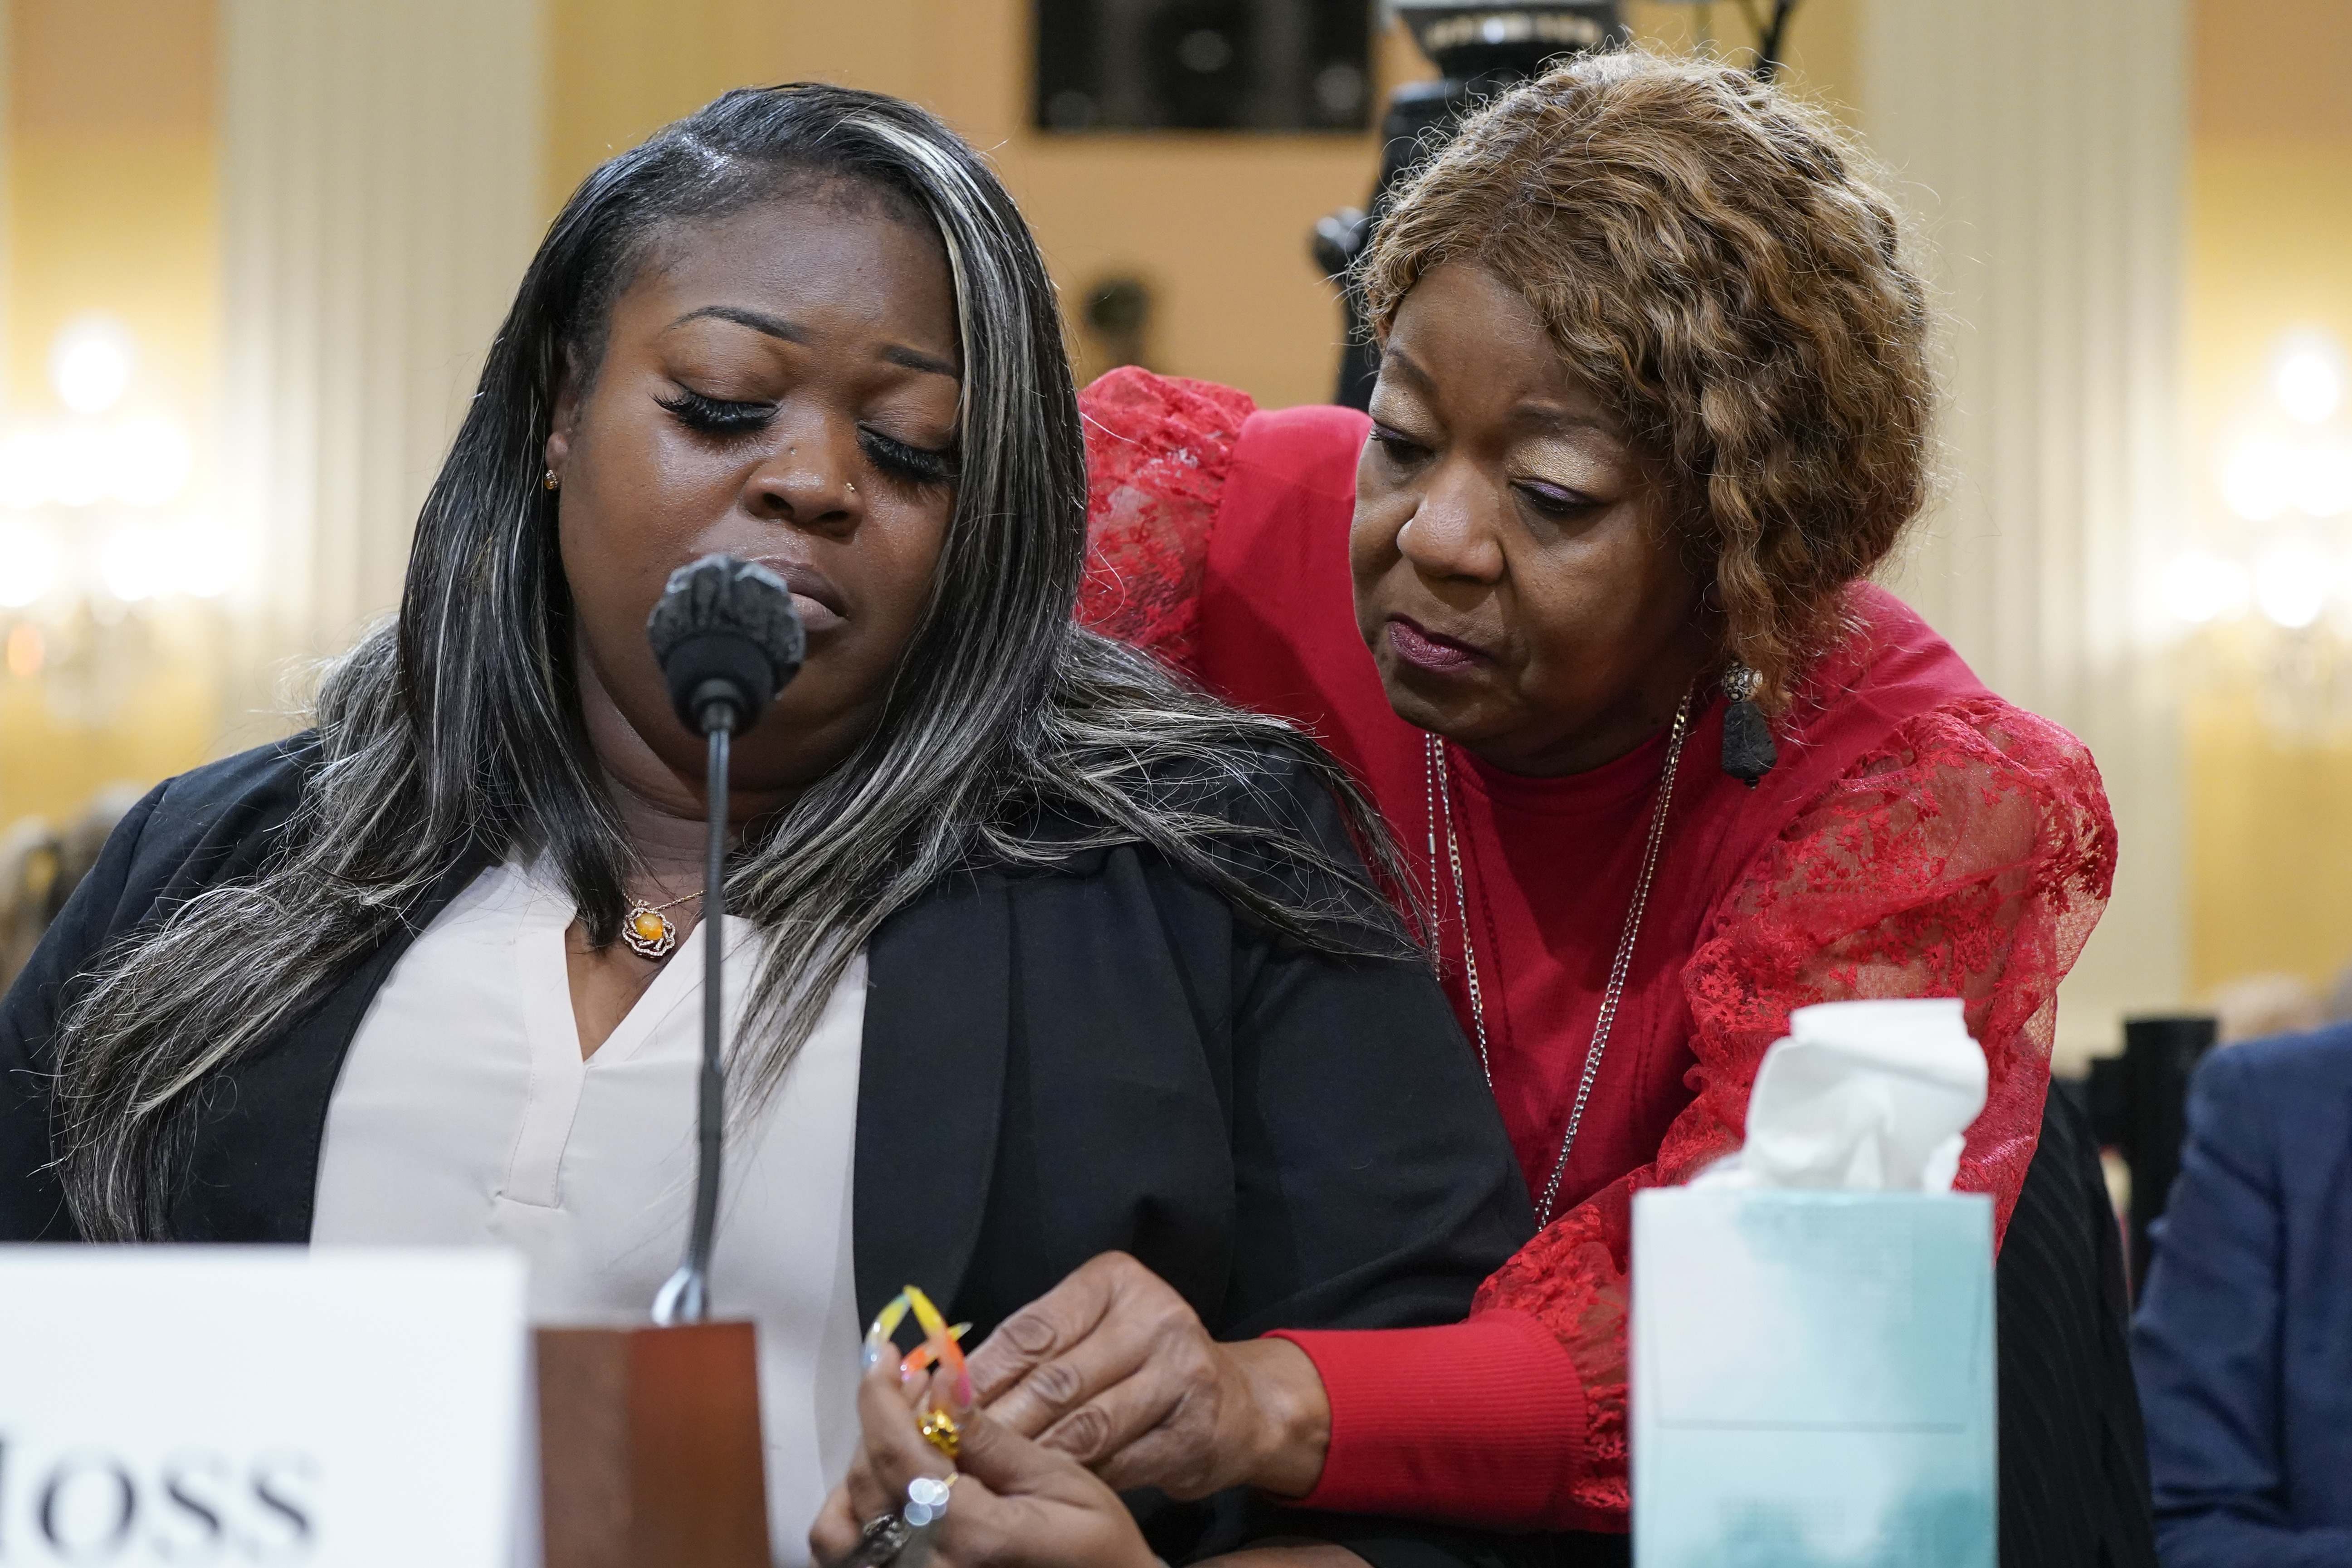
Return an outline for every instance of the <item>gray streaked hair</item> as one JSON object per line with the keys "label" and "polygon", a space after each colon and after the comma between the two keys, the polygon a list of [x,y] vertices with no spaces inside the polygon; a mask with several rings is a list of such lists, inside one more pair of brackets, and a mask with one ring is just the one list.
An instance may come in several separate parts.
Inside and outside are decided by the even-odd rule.
{"label": "gray streaked hair", "polygon": [[[769,936],[737,1062],[737,1112],[772,1091],[845,969],[884,921],[948,877],[981,867],[1044,867],[1088,847],[1139,843],[1217,893],[1272,938],[1344,956],[1406,954],[1412,948],[1388,900],[1402,886],[1379,824],[1336,763],[1280,721],[1237,712],[1181,686],[1148,658],[1072,623],[1086,545],[1086,488],[1079,418],[1051,282],[1025,224],[988,164],[930,114],[883,95],[803,84],[731,92],[591,174],[550,228],[489,355],[476,398],[419,517],[400,615],[331,668],[315,705],[316,756],[299,809],[259,875],[205,891],[121,942],[77,981],[56,1037],[58,1163],[74,1226],[88,1239],[168,1238],[181,1170],[213,1085],[312,1008],[441,881],[470,864],[526,856],[559,869],[594,942],[617,938],[632,854],[602,784],[576,699],[570,595],[556,555],[556,500],[538,482],[555,395],[563,374],[593,375],[612,304],[656,249],[705,223],[811,181],[864,186],[936,231],[950,265],[964,363],[956,501],[929,604],[890,682],[877,723],[850,756],[771,819],[751,825],[730,877],[729,904]],[[1288,760],[1331,792],[1372,873],[1299,830],[1297,807],[1246,800],[1272,761]]]}

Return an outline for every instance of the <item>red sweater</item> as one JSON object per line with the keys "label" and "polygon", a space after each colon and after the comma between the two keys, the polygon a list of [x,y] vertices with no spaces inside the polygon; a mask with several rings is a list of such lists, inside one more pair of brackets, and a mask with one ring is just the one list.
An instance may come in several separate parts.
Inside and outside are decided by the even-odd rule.
{"label": "red sweater", "polygon": [[[1720,771],[1721,699],[1698,711],[1675,784],[1662,858],[1616,1021],[1562,1182],[1555,1221],[1483,1289],[1470,1321],[1436,1330],[1288,1333],[1316,1362],[1332,1403],[1331,1447],[1311,1505],[1515,1527],[1626,1529],[1625,1356],[1631,1193],[1684,1180],[1739,1144],[1754,1069],[1798,1005],[1855,996],[1960,995],[1990,1068],[1989,1105],[1969,1133],[1958,1184],[1992,1194],[2004,1224],[2032,1154],[2047,1079],[2056,989],[2104,905],[2113,873],[2115,832],[2091,758],[2069,734],[1993,697],[1944,642],[1890,595],[1863,586],[1852,597],[1857,629],[1811,670],[1776,734],[1781,761],[1752,792]],[[1291,718],[1314,732],[1368,784],[1436,912],[1435,947],[1465,1034],[1474,1028],[1462,960],[1465,932],[1478,965],[1495,1091],[1532,1193],[1549,1180],[1628,909],[1665,755],[1664,735],[1591,773],[1547,780],[1507,774],[1449,745],[1443,779],[1431,779],[1425,736],[1392,713],[1354,623],[1345,545],[1366,418],[1335,407],[1258,414],[1243,394],[1126,370],[1086,392],[1093,548],[1081,618],[1154,651],[1232,701]],[[1431,801],[1433,785],[1450,791],[1466,896],[1457,903]]]}

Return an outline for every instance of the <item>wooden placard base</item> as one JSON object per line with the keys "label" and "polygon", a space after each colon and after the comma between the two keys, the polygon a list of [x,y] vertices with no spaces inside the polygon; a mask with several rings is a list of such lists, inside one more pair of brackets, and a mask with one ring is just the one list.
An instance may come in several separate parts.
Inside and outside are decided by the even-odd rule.
{"label": "wooden placard base", "polygon": [[746,1321],[671,1327],[541,1329],[536,1335],[544,1568],[771,1568],[754,1327]]}

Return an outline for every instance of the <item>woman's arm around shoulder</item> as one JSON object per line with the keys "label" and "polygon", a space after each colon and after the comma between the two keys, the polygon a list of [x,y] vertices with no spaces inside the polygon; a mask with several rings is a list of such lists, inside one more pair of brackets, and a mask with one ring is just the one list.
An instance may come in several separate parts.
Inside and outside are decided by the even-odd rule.
{"label": "woman's arm around shoulder", "polygon": [[[974,1378],[999,1418],[1101,1468],[1115,1486],[1157,1486],[1176,1498],[1199,1498],[1245,1483],[1303,1490],[1319,1462],[1319,1406],[1303,1355],[1277,1342],[1216,1346],[1278,1326],[1381,1328],[1458,1321],[1480,1283],[1531,1231],[1527,1198],[1496,1110],[1432,972],[1360,868],[1349,820],[1303,744],[1229,750],[1215,766],[1167,782],[1169,805],[1234,828],[1215,852],[1224,876],[1211,878],[1139,846],[1103,858],[1101,878],[1143,903],[1138,924],[1180,977],[1193,1041],[1214,1084],[1221,1153],[1215,1268],[1190,1270],[1181,1291],[1130,1257],[1102,1256],[1003,1323],[974,1356]],[[1446,1531],[1266,1510],[1229,1494],[1204,1544],[1292,1535],[1339,1543],[1376,1564],[1485,1562],[1488,1545]],[[1295,1360],[1309,1388],[1302,1401],[1264,1401],[1259,1353]],[[1042,956],[1086,944],[1041,902],[1018,922]],[[1260,918],[1236,882],[1270,903],[1320,912],[1304,931]],[[1253,1463],[1268,1421],[1301,1451],[1265,1469]],[[1115,1028],[1120,1003],[1103,1007],[1097,1033]],[[1103,905],[1087,901],[1076,916],[1098,925]]]}
{"label": "woman's arm around shoulder", "polygon": [[[1902,722],[1801,810],[1721,901],[1685,976],[1706,1080],[1696,1110],[1737,1146],[1756,1066],[1799,1005],[1860,998],[1958,997],[1990,1068],[1986,1109],[1969,1130],[1957,1185],[1995,1196],[1997,1237],[2015,1205],[2038,1134],[2055,1028],[2057,992],[2104,910],[2113,884],[2117,838],[2101,780],[2088,751],[2063,729],[1994,697],[1958,699]],[[1684,1148],[1671,1132],[1662,1152],[1662,1180],[1685,1181],[1717,1155],[1717,1135]]]}
{"label": "woman's arm around shoulder", "polygon": [[[1558,1528],[1623,1530],[1628,1508],[1625,1353],[1632,1194],[1642,1187],[1684,1182],[1740,1144],[1756,1068],[1797,1005],[1863,997],[1959,996],[1991,1070],[1987,1111],[1970,1131],[1958,1184],[1993,1194],[2004,1223],[2030,1163],[2046,1085],[2056,992],[2108,896],[2116,851],[2113,824],[2089,754],[2064,731],[1995,699],[1958,700],[1904,721],[1808,803],[1732,883],[1684,973],[1693,1016],[1696,1098],[1672,1123],[1655,1159],[1566,1212],[1487,1282],[1469,1323],[1396,1339],[1374,1357],[1362,1341],[1303,1335],[1331,1399],[1331,1447],[1315,1503],[1346,1507],[1409,1485],[1428,1515]],[[1443,1376],[1451,1404],[1468,1403],[1489,1413],[1453,1448],[1407,1453],[1414,1387]],[[1489,1479],[1523,1472],[1530,1453],[1559,1451],[1564,1413],[1579,1426],[1555,1472],[1567,1479],[1540,1496]],[[1506,1353],[1531,1335],[1558,1345],[1553,1397],[1538,1405],[1522,1394],[1539,1356]]]}
{"label": "woman's arm around shoulder", "polygon": [[1149,651],[1178,668],[1191,669],[1194,655],[1198,596],[1206,563],[1210,535],[1243,426],[1255,408],[1248,395],[1210,383],[1156,375],[1132,366],[1110,372],[1080,393],[1088,468],[1088,560],[1077,612],[1081,625]]}
{"label": "woman's arm around shoulder", "polygon": [[1319,908],[1325,921],[1314,942],[1271,930],[1240,909],[1232,912],[1229,1015],[1236,1202],[1235,1265],[1227,1300],[1212,1329],[1234,1338],[1280,1326],[1386,1327],[1457,1320],[1481,1279],[1532,1230],[1526,1197],[1497,1110],[1432,971],[1363,868],[1363,844],[1325,777],[1298,755],[1254,754],[1251,767],[1221,787],[1221,814],[1246,826],[1277,831],[1324,857],[1328,869],[1246,848],[1234,869],[1293,908]]}

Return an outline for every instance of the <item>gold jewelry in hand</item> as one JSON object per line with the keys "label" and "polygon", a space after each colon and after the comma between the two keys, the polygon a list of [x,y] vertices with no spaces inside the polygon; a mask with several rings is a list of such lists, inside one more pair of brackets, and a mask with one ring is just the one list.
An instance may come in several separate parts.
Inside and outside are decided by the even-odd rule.
{"label": "gold jewelry in hand", "polygon": [[961,1429],[956,1421],[944,1410],[932,1410],[925,1414],[919,1422],[919,1431],[924,1439],[953,1463],[959,1458],[961,1445]]}

